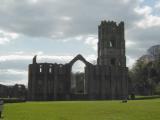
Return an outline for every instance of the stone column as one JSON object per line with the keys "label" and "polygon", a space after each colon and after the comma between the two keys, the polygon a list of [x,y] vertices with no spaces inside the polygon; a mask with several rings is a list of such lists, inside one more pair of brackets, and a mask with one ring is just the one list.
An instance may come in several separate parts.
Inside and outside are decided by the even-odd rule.
{"label": "stone column", "polygon": [[46,64],[45,63],[43,68],[44,72],[44,89],[43,96],[43,100],[47,100],[48,92],[48,84],[47,86],[48,82],[48,65]]}
{"label": "stone column", "polygon": [[59,66],[55,65],[54,70],[54,100],[57,100],[57,93],[58,79],[58,67]]}

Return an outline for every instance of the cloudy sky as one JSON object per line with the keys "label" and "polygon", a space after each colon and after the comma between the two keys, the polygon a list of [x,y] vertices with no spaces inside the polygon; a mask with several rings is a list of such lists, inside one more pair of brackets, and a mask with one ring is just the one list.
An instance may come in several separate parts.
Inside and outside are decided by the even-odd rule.
{"label": "cloudy sky", "polygon": [[137,58],[144,54],[149,47],[156,44],[160,44],[160,0],[0,0],[0,69],[0,84],[9,84],[22,83],[27,85],[28,78],[27,77],[28,64],[30,64],[34,55],[37,54],[38,56],[38,62],[54,62],[63,63],[68,62],[75,56],[80,53],[88,60],[95,63],[97,56],[97,27],[100,23],[101,20],[113,20],[117,22],[124,21],[125,23],[125,32],[127,60],[127,66],[131,67]]}

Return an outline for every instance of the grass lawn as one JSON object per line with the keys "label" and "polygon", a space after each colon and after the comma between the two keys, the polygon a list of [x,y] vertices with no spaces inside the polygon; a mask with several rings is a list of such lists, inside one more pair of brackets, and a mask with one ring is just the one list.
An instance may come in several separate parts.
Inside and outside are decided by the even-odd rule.
{"label": "grass lawn", "polygon": [[151,100],[140,100],[128,101],[128,103],[121,103],[121,101],[73,101],[43,102],[31,102],[21,103],[9,104],[5,104],[4,108],[5,107],[3,116],[4,116],[3,120],[160,120],[160,99],[155,99]]}

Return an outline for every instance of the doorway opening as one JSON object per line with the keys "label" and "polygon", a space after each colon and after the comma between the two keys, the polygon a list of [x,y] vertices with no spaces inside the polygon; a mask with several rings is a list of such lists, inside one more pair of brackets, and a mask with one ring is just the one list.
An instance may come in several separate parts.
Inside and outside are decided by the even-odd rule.
{"label": "doorway opening", "polygon": [[80,60],[76,61],[72,66],[71,73],[71,90],[72,94],[86,94],[86,84],[85,73],[85,69],[86,65],[81,61]]}

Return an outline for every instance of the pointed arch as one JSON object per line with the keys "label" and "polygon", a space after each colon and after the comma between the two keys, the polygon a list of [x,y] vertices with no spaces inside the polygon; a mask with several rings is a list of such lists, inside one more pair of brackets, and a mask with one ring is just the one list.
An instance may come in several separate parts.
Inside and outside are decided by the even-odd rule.
{"label": "pointed arch", "polygon": [[78,55],[73,59],[69,62],[70,67],[71,66],[76,62],[79,60],[83,62],[86,66],[90,65],[92,64],[87,61],[86,60],[83,56],[79,54],[80,55]]}
{"label": "pointed arch", "polygon": [[[75,83],[71,80],[73,80],[72,77],[73,73],[72,75],[72,68],[74,64],[78,61],[81,61],[84,65],[85,63],[85,67],[87,67],[91,65],[93,65],[87,61],[86,60],[83,56],[79,54],[80,55],[78,55],[69,62],[68,64],[70,67],[70,83],[69,81],[70,85],[70,90],[72,94],[80,94],[78,95],[82,94],[83,94],[83,95],[87,93],[87,83],[88,83],[85,75],[85,71],[86,72],[84,67],[84,73],[79,73],[74,75],[76,75],[76,79],[77,77],[75,84],[76,82],[76,86],[77,87],[71,88],[73,87],[72,84],[73,83]],[[75,92],[74,90],[75,88]],[[77,92],[78,91],[80,92]]]}

